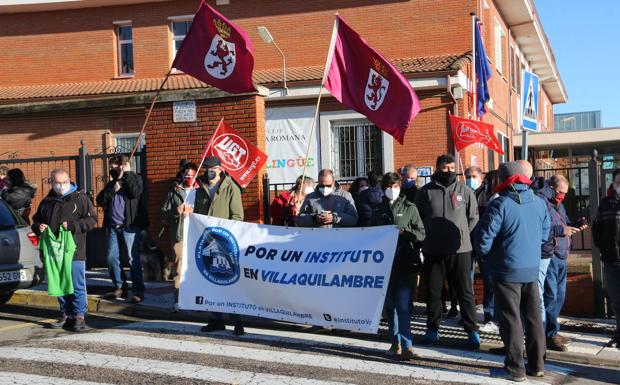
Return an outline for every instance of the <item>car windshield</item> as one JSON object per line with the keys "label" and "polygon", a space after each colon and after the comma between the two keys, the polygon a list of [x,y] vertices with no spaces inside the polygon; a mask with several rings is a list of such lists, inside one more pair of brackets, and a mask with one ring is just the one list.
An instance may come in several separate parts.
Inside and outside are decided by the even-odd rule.
{"label": "car windshield", "polygon": [[13,215],[9,209],[6,205],[6,202],[0,200],[0,228],[5,228],[3,229],[16,227],[17,223]]}

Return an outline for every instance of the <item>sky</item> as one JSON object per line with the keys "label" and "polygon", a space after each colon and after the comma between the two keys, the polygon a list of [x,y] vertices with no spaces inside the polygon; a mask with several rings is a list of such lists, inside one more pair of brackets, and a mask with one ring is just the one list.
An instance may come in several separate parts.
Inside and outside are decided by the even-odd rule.
{"label": "sky", "polygon": [[535,0],[535,4],[544,29],[551,43],[559,71],[568,95],[568,102],[564,104],[555,104],[554,113],[602,110],[602,127],[620,127],[620,84],[618,77],[620,66],[620,0]]}

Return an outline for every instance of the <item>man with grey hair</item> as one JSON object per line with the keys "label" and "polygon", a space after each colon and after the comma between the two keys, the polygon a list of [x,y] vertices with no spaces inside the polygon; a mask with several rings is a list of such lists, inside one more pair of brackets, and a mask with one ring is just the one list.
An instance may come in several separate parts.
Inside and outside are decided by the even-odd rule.
{"label": "man with grey hair", "polygon": [[412,203],[415,203],[417,193],[418,189],[416,185],[418,174],[416,167],[412,164],[407,164],[400,169],[400,173],[402,182],[401,191],[401,195],[406,197],[406,199]]}
{"label": "man with grey hair", "polygon": [[[518,381],[525,381],[526,374],[542,378],[544,367],[545,341],[540,310],[538,287],[538,274],[541,256],[541,246],[548,238],[551,221],[545,203],[531,191],[529,178],[524,173],[528,171],[522,164],[515,162],[501,164],[498,173],[501,184],[496,188],[500,195],[490,203],[475,232],[475,244],[488,265],[493,279],[497,306],[496,315],[499,322],[500,335],[506,348],[506,353],[504,370],[493,371],[492,375]],[[525,333],[528,366],[526,370],[524,363],[523,340],[523,329]]]}
{"label": "man with grey hair", "polygon": [[70,285],[63,281],[69,274],[73,290],[73,294],[61,295],[57,296],[61,312],[61,316],[57,322],[50,324],[51,328],[63,328],[74,331],[82,331],[86,329],[85,316],[87,309],[87,298],[85,272],[86,250],[86,233],[97,225],[97,212],[88,196],[72,182],[67,171],[59,168],[52,171],[50,177],[52,188],[48,195],[39,205],[33,219],[32,230],[43,239],[46,236],[52,238],[58,236],[62,229],[70,231],[72,237],[75,242],[76,248],[72,255],[64,255],[64,258],[72,258],[70,273],[53,278],[48,276],[48,285],[54,281],[65,287]]}

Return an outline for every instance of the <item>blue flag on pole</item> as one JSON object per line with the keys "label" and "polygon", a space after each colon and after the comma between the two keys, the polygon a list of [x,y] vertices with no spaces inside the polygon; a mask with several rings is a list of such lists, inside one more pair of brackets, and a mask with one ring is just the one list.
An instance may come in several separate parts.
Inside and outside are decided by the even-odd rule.
{"label": "blue flag on pole", "polygon": [[475,29],[475,52],[476,80],[477,106],[477,115],[480,119],[487,111],[486,104],[490,99],[489,88],[487,82],[492,76],[492,71],[489,65],[484,47],[479,23],[476,18]]}

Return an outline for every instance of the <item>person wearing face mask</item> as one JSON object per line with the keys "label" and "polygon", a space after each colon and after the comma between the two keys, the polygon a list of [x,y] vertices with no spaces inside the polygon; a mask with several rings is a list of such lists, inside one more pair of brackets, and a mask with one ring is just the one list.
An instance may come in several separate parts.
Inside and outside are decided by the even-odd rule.
{"label": "person wearing face mask", "polygon": [[333,171],[328,169],[324,169],[319,172],[318,184],[314,191],[306,196],[296,220],[297,226],[304,227],[322,227],[326,228],[337,227],[353,227],[357,225],[358,216],[352,196],[348,192],[341,189],[339,184],[335,180]]}
{"label": "person wearing face mask", "polygon": [[140,258],[141,230],[148,228],[148,215],[142,198],[143,190],[143,184],[142,177],[131,170],[128,157],[124,155],[118,155],[110,158],[109,163],[110,167],[109,174],[111,179],[97,196],[96,201],[98,205],[104,209],[104,218],[103,225],[105,229],[107,240],[107,260],[109,273],[115,288],[113,291],[104,295],[105,299],[114,299],[127,296],[127,287],[125,274],[121,266],[120,253],[121,247],[126,247],[132,283],[131,303],[139,303],[143,301],[145,289],[143,277],[143,271]]}
{"label": "person wearing face mask", "polygon": [[85,272],[86,260],[86,233],[97,226],[97,212],[88,196],[82,191],[78,190],[76,185],[72,183],[67,171],[63,169],[56,169],[51,172],[50,177],[52,188],[46,197],[41,202],[33,218],[32,231],[39,236],[47,229],[57,235],[62,228],[71,232],[76,248],[73,255],[67,257],[72,258],[71,267],[71,280],[73,288],[73,294],[58,297],[61,315],[58,321],[48,325],[52,328],[63,328],[74,331],[82,331],[86,329],[85,316],[87,309],[87,298]]}
{"label": "person wearing face mask", "polygon": [[284,192],[274,199],[270,206],[270,210],[271,224],[281,226],[295,226],[295,219],[298,214],[306,195],[314,191],[314,179],[307,176],[299,176],[291,189]]}
{"label": "person wearing face mask", "polygon": [[556,174],[551,177],[543,188],[536,193],[547,203],[549,213],[552,220],[552,225],[549,238],[542,248],[543,257],[550,258],[545,278],[543,295],[545,312],[544,322],[548,349],[558,351],[567,351],[566,343],[570,343],[570,339],[559,334],[560,326],[557,319],[564,303],[566,291],[567,265],[566,261],[571,248],[571,236],[581,231],[587,227],[583,218],[576,223],[570,223],[562,203],[569,188],[569,182],[562,174]]}
{"label": "person wearing face mask", "polygon": [[[239,221],[243,221],[244,213],[240,189],[230,176],[227,175],[222,167],[220,158],[215,156],[210,156],[205,159],[203,164],[206,170],[204,174],[204,178],[199,182],[200,186],[196,189],[195,204],[193,208],[188,204],[183,204],[179,210],[184,216],[193,213],[201,214],[224,219]],[[209,323],[201,328],[201,331],[206,332],[225,330],[226,324],[222,313],[213,313],[213,318]],[[242,335],[245,333],[243,325],[240,319],[237,315],[230,315],[230,319],[234,325],[234,335]]]}
{"label": "person wearing face mask", "polygon": [[185,164],[181,174],[181,182],[176,182],[173,188],[168,192],[161,210],[161,217],[165,222],[169,229],[169,234],[172,245],[172,249],[176,274],[174,278],[174,288],[175,304],[178,303],[178,293],[180,281],[180,274],[182,267],[183,235],[183,225],[182,214],[183,210],[182,206],[184,203],[190,207],[194,206],[196,195],[196,190],[199,186],[197,179],[197,166],[193,163],[189,162]]}
{"label": "person wearing face mask", "polygon": [[402,179],[397,173],[387,173],[382,178],[381,185],[384,195],[381,204],[374,208],[371,224],[372,226],[395,225],[399,227],[399,236],[385,302],[386,312],[392,344],[386,355],[391,356],[400,356],[405,359],[416,359],[413,349],[409,307],[415,289],[417,285],[417,275],[422,265],[420,257],[420,246],[425,237],[424,226],[414,203],[410,202],[401,192]]}
{"label": "person wearing face mask", "polygon": [[612,183],[607,192],[607,196],[600,201],[597,216],[592,227],[593,240],[595,244],[600,250],[604,268],[604,277],[607,288],[607,293],[616,317],[616,328],[615,333],[611,340],[606,346],[620,348],[620,169],[615,169],[612,175]]}
{"label": "person wearing face mask", "polygon": [[418,191],[416,205],[424,222],[426,237],[423,244],[424,264],[424,275],[427,286],[427,330],[424,340],[425,344],[437,344],[439,340],[438,332],[442,313],[442,295],[443,283],[446,278],[455,291],[460,307],[464,328],[468,335],[468,346],[472,349],[479,349],[480,339],[476,318],[476,313],[471,274],[472,262],[472,246],[470,234],[478,221],[478,209],[474,192],[464,184],[457,181],[455,158],[451,155],[442,155],[437,158],[436,171],[430,182]]}
{"label": "person wearing face mask", "polygon": [[359,192],[357,200],[355,200],[357,213],[358,213],[358,226],[362,227],[371,225],[372,215],[374,208],[382,202],[384,194],[380,186],[382,175],[379,173],[371,170],[368,174],[369,187]]}
{"label": "person wearing face mask", "polygon": [[418,173],[416,167],[412,164],[407,164],[400,169],[400,174],[402,181],[401,194],[405,196],[410,202],[415,203],[416,199],[416,195],[418,191],[416,184]]}
{"label": "person wearing face mask", "polygon": [[470,166],[464,172],[466,184],[469,187],[474,191],[477,200],[480,195],[484,193],[485,189],[484,183],[482,176],[482,169],[477,166]]}

